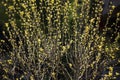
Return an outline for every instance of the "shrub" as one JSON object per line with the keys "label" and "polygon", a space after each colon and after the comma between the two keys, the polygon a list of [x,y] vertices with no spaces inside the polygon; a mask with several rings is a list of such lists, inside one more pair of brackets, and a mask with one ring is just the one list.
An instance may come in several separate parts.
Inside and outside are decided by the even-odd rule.
{"label": "shrub", "polygon": [[[115,53],[119,50],[119,46],[115,40],[115,42],[111,44],[107,43],[106,40],[106,36],[105,36],[107,28],[105,28],[103,32],[100,34],[99,28],[100,18],[101,20],[102,6],[102,1],[95,1],[96,3],[95,7],[91,8],[91,1],[89,0],[84,0],[79,4],[78,5],[77,0],[73,1],[65,1],[63,4],[62,0],[45,0],[28,0],[24,1],[18,0],[5,1],[3,0],[1,4],[5,6],[6,12],[5,12],[8,16],[8,20],[4,24],[6,31],[3,31],[3,34],[10,43],[11,47],[8,49],[12,49],[5,52],[8,54],[4,55],[5,56],[9,55],[9,58],[1,58],[0,61],[1,68],[0,69],[2,73],[0,75],[1,75],[1,79],[13,80],[17,79],[36,80],[86,80],[93,79],[91,80],[106,79],[112,79],[115,75],[111,74],[113,73],[113,68],[115,65],[111,63],[116,60],[116,64],[119,62],[119,57],[118,59]],[[1,40],[0,45],[3,46],[5,40]],[[0,52],[2,53],[4,49],[0,48]],[[106,73],[106,69],[110,69],[109,70],[108,74]],[[80,9],[79,11],[76,9]],[[119,36],[115,39],[119,38]],[[93,11],[90,10],[93,9]],[[8,35],[5,34],[8,33]]]}

